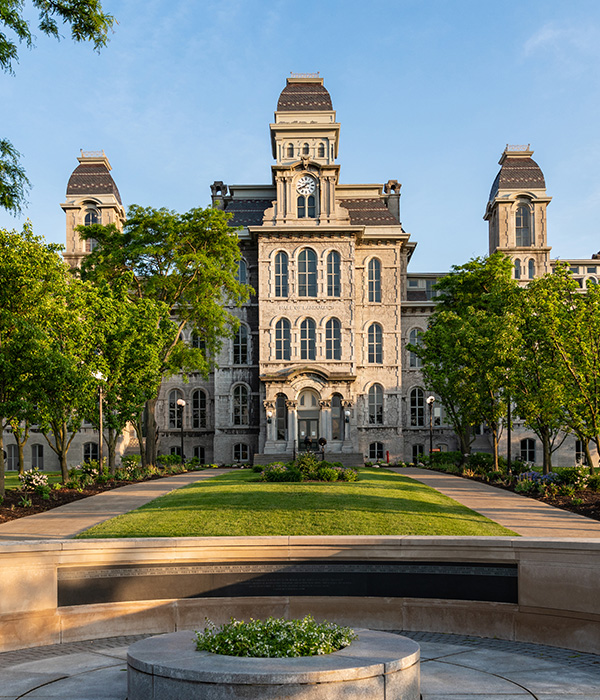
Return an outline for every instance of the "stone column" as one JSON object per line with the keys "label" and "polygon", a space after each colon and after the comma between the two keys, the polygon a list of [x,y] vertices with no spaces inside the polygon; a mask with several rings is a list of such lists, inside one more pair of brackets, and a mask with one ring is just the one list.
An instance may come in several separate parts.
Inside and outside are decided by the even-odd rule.
{"label": "stone column", "polygon": [[288,410],[288,444],[287,451],[290,452],[297,448],[297,401],[293,400],[286,401],[286,406]]}
{"label": "stone column", "polygon": [[[357,451],[358,448],[356,430],[356,421],[354,420],[353,401],[349,400],[342,400],[342,418],[344,425],[344,438],[342,446],[342,453],[351,453]],[[346,422],[346,412],[350,410],[349,422]],[[356,441],[356,450],[354,444]]]}
{"label": "stone column", "polygon": [[[267,451],[267,445],[272,447],[272,443],[275,441],[276,435],[275,431],[276,427],[275,418],[276,420],[275,407],[275,402],[266,400],[262,402],[265,409],[265,415],[267,420],[266,425],[266,438],[265,451]],[[271,419],[271,423],[268,422],[268,414],[270,411],[272,414]]]}
{"label": "stone column", "polygon": [[320,409],[320,435],[326,439],[328,444],[331,442],[332,431],[331,414],[331,399],[319,401]]}

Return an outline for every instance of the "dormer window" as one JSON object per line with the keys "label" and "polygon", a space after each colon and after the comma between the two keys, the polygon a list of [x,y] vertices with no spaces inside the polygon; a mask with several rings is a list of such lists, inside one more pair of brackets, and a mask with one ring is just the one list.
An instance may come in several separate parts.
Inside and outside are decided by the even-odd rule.
{"label": "dormer window", "polygon": [[294,156],[294,148],[293,144],[289,143],[287,147],[287,157],[289,158],[293,158]]}
{"label": "dormer window", "polygon": [[325,146],[322,142],[318,147],[318,158],[324,158],[325,156]]}

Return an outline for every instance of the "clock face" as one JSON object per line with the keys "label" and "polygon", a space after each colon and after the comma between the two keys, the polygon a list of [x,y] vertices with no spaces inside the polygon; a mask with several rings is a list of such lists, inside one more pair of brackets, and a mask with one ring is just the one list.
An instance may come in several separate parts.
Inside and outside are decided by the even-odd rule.
{"label": "clock face", "polygon": [[298,193],[304,195],[308,195],[313,194],[316,188],[315,180],[311,176],[305,175],[300,178],[297,182],[296,188]]}

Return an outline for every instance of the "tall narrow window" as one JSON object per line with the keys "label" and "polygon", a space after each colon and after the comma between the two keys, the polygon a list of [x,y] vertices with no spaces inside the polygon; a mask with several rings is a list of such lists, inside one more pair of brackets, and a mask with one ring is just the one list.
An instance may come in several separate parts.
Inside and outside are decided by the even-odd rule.
{"label": "tall narrow window", "polygon": [[325,156],[325,145],[322,143],[320,143],[318,147],[318,157],[320,158],[324,158]]}
{"label": "tall narrow window", "polygon": [[309,144],[308,143],[304,143],[302,152],[304,156],[308,156],[310,152]]}
{"label": "tall narrow window", "polygon": [[181,415],[182,411],[180,411],[176,401],[182,397],[181,392],[176,390],[172,390],[169,394],[169,428],[174,429],[181,428]]}
{"label": "tall narrow window", "polygon": [[530,224],[530,212],[528,206],[522,205],[517,208],[516,215],[516,246],[528,246],[532,245],[531,229]]}
{"label": "tall narrow window", "polygon": [[288,256],[285,252],[281,251],[275,256],[275,297],[288,297]]}
{"label": "tall narrow window", "polygon": [[276,428],[276,440],[287,440],[287,424],[288,420],[287,403],[287,397],[283,394],[278,394],[276,400],[275,412]]}
{"label": "tall narrow window", "polygon": [[197,429],[200,428],[206,428],[207,424],[207,404],[206,393],[202,390],[195,390],[192,395],[192,427]]}
{"label": "tall narrow window", "polygon": [[383,443],[379,442],[374,442],[369,445],[369,458],[373,460],[383,460],[384,456],[384,448]]}
{"label": "tall narrow window", "polygon": [[369,302],[374,302],[378,303],[381,302],[381,262],[376,258],[372,258],[368,264],[368,298]]}
{"label": "tall narrow window", "polygon": [[577,439],[575,442],[575,463],[582,465],[587,465],[587,458],[585,452],[585,446],[582,440]]}
{"label": "tall narrow window", "polygon": [[530,280],[535,278],[535,263],[533,259],[530,259],[528,263],[528,277]]}
{"label": "tall narrow window", "polygon": [[309,195],[307,202],[307,214],[308,218],[316,218],[316,201],[314,195]]}
{"label": "tall narrow window", "polygon": [[336,251],[331,251],[327,257],[327,295],[333,297],[339,297],[341,293],[340,276],[340,254]]}
{"label": "tall narrow window", "polygon": [[14,470],[18,469],[18,449],[17,445],[13,444],[9,444],[6,448],[7,452],[7,457],[6,468],[9,470]]}
{"label": "tall narrow window", "polygon": [[425,408],[424,393],[421,388],[413,388],[410,393],[410,424],[414,427],[423,427],[425,419]]}
{"label": "tall narrow window", "polygon": [[195,459],[197,459],[199,464],[206,464],[205,451],[205,447],[200,445],[196,445],[193,449],[194,450],[193,454]]}
{"label": "tall narrow window", "polygon": [[291,325],[289,320],[283,318],[278,321],[275,328],[275,359],[280,360],[291,360]]}
{"label": "tall narrow window", "polygon": [[331,410],[332,432],[332,440],[343,440],[343,423],[342,416],[343,414],[342,409],[341,396],[338,394],[333,394],[331,402]]}
{"label": "tall narrow window", "polygon": [[233,365],[244,365],[249,364],[249,341],[248,328],[244,325],[240,325],[233,339]]}
{"label": "tall narrow window", "polygon": [[298,218],[306,218],[306,199],[304,195],[299,195],[297,201],[297,214]]}
{"label": "tall narrow window", "polygon": [[238,443],[234,445],[234,449],[233,453],[235,462],[247,462],[249,459],[249,449],[247,444],[243,443]]}
{"label": "tall narrow window", "polygon": [[239,385],[234,388],[233,395],[233,424],[237,426],[245,425],[249,425],[249,422],[248,389],[243,385]]}
{"label": "tall narrow window", "polygon": [[374,425],[383,425],[383,390],[382,386],[378,384],[375,384],[370,387],[368,395],[369,420],[369,424]]}
{"label": "tall narrow window", "polygon": [[83,460],[85,464],[91,461],[98,461],[99,457],[99,452],[98,443],[94,442],[88,442],[83,444]]}
{"label": "tall narrow window", "polygon": [[[100,223],[98,213],[94,210],[87,210],[84,220],[84,226],[90,226]],[[97,243],[96,239],[88,238],[85,242],[85,252],[91,252],[97,247]]]}
{"label": "tall narrow window", "polygon": [[[414,346],[422,346],[422,337],[421,339],[422,332],[418,329],[412,329],[409,335],[409,343]],[[409,366],[412,368],[420,368],[422,365],[422,361],[414,351],[409,351]]]}
{"label": "tall narrow window", "polygon": [[310,319],[305,319],[301,324],[300,331],[300,352],[302,360],[316,360],[316,325],[314,320]]}
{"label": "tall narrow window", "polygon": [[331,318],[326,325],[326,360],[341,360],[342,353],[341,348],[341,324],[339,320],[335,318]]}
{"label": "tall narrow window", "polygon": [[376,323],[372,323],[368,330],[368,362],[378,364],[382,363],[382,348],[383,342],[382,327]]}
{"label": "tall narrow window", "polygon": [[298,264],[298,295],[301,297],[317,297],[317,254],[311,249],[304,249],[299,253]]}
{"label": "tall narrow window", "polygon": [[530,462],[535,463],[536,459],[535,440],[530,438],[520,440],[520,457],[522,461]]}
{"label": "tall narrow window", "polygon": [[515,259],[514,264],[514,279],[518,280],[521,279],[521,262],[519,259]]}
{"label": "tall narrow window", "polygon": [[247,280],[247,266],[246,262],[241,258],[238,262],[238,269],[236,277],[238,281],[243,284],[246,284]]}
{"label": "tall narrow window", "polygon": [[32,444],[31,447],[32,460],[31,463],[32,468],[36,468],[42,470],[44,469],[44,449],[42,444]]}
{"label": "tall narrow window", "polygon": [[294,148],[293,144],[289,143],[287,149],[287,157],[290,158],[294,157]]}
{"label": "tall narrow window", "polygon": [[420,459],[424,454],[424,445],[422,444],[414,444],[412,447],[412,458],[414,463],[415,463],[421,460]]}

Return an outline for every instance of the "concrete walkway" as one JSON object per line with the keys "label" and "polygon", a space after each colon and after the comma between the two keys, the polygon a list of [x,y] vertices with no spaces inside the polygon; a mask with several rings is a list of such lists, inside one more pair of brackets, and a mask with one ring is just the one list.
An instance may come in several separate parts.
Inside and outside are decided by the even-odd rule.
{"label": "concrete walkway", "polygon": [[189,484],[227,473],[230,469],[220,468],[189,472],[146,482],[128,485],[64,505],[46,512],[14,520],[0,525],[0,541],[42,540],[71,538],[83,531],[99,523],[142,506],[158,497]]}
{"label": "concrete walkway", "polygon": [[419,481],[522,536],[529,537],[600,538],[600,521],[595,520],[553,507],[535,499],[526,497],[472,480],[425,469],[409,467],[405,468],[391,468],[392,471]]}
{"label": "concrete walkway", "polygon": [[[535,698],[539,700],[597,700],[600,696],[600,657],[546,646],[456,635],[422,632],[401,632],[421,645],[421,691],[423,700],[525,700]],[[125,700],[127,693],[126,655],[128,645],[144,637],[134,636],[58,645],[0,653],[0,700],[10,700],[52,698],[62,700]]]}

